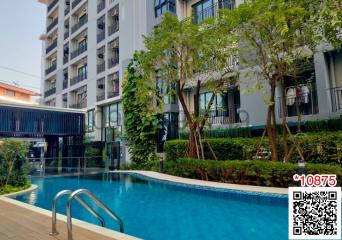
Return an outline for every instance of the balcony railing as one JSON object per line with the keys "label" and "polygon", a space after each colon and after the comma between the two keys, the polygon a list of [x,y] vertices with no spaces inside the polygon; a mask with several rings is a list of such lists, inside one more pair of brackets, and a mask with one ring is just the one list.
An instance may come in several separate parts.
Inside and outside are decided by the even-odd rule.
{"label": "balcony railing", "polygon": [[74,33],[75,32],[88,22],[88,16],[86,16],[83,18],[77,23],[73,26],[71,28],[71,33]]}
{"label": "balcony railing", "polygon": [[72,8],[74,8],[83,0],[74,0],[72,3]]}
{"label": "balcony railing", "polygon": [[47,32],[48,32],[54,28],[58,23],[58,18],[55,18],[47,27]]}
{"label": "balcony railing", "polygon": [[70,6],[68,5],[66,5],[66,7],[64,11],[64,15],[66,16],[70,11]]}
{"label": "balcony railing", "polygon": [[72,78],[71,77],[70,84],[72,86],[86,79],[87,77],[87,73],[83,73],[85,74],[81,74],[76,76]]}
{"label": "balcony railing", "polygon": [[66,64],[69,60],[69,56],[67,55],[68,56],[64,56],[63,59],[63,64]]}
{"label": "balcony railing", "polygon": [[44,97],[47,97],[52,95],[56,93],[56,87],[52,88],[44,92]]}
{"label": "balcony railing", "polygon": [[210,17],[214,17],[217,16],[219,10],[222,9],[233,9],[235,6],[235,1],[231,0],[232,1],[220,1],[206,8],[199,12],[193,12],[193,23],[196,24],[197,24]]}
{"label": "balcony railing", "polygon": [[55,47],[56,49],[57,43],[57,39],[53,41],[46,49],[46,54],[53,50]]}
{"label": "balcony railing", "polygon": [[107,98],[109,99],[112,98],[120,96],[119,95],[119,91],[115,91],[111,92],[108,92]]}
{"label": "balcony railing", "polygon": [[52,65],[48,68],[45,70],[45,75],[47,75],[56,70],[57,66],[57,64],[54,64]]}
{"label": "balcony railing", "polygon": [[71,53],[71,59],[73,59],[86,51],[87,51],[87,44],[83,45],[82,45],[75,50]]}
{"label": "balcony railing", "polygon": [[83,102],[79,102],[72,104],[69,105],[70,108],[79,109],[86,108],[87,106],[87,101],[85,100],[81,101]]}
{"label": "balcony railing", "polygon": [[332,106],[332,112],[337,112],[342,111],[342,86],[340,87],[331,88],[329,89],[330,93]]}
{"label": "balcony railing", "polygon": [[101,1],[97,6],[97,13],[100,13],[105,7],[105,1]]}
{"label": "balcony railing", "polygon": [[117,65],[118,63],[119,65],[119,58],[117,57],[112,57],[114,58],[109,58],[108,61],[108,68],[111,68]]}
{"label": "balcony railing", "polygon": [[112,35],[113,34],[118,31],[119,31],[119,24],[113,24],[115,25],[108,26],[108,36]]}
{"label": "balcony railing", "polygon": [[48,8],[48,13],[58,2],[58,0],[55,0],[53,1],[49,4],[47,10]]}
{"label": "balcony railing", "polygon": [[67,80],[63,80],[63,90],[67,88],[68,88],[68,80],[66,79]]}
{"label": "balcony railing", "polygon": [[68,38],[69,36],[69,30],[67,30],[64,34],[64,40]]}
{"label": "balcony railing", "polygon": [[101,32],[97,34],[97,43],[99,43],[105,39],[105,31],[101,31]]}
{"label": "balcony railing", "polygon": [[105,71],[105,62],[104,61],[101,63],[97,64],[97,72],[98,74]]}
{"label": "balcony railing", "polygon": [[101,101],[105,100],[105,93],[103,92],[104,93],[99,93],[97,96],[97,100],[98,102]]}

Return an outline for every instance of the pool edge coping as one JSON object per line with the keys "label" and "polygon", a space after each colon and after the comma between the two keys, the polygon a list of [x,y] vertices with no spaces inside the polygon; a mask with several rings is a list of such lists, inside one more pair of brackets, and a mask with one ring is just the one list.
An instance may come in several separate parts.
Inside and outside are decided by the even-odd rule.
{"label": "pool edge coping", "polygon": [[267,194],[274,194],[282,196],[288,195],[288,188],[267,187],[263,186],[244,185],[238,184],[223,183],[219,182],[199,180],[175,176],[167,174],[152,171],[130,170],[119,170],[113,172],[126,173],[132,173],[139,174],[145,177],[151,178],[157,180],[173,183],[186,185],[191,186],[197,186],[211,189],[215,190],[216,189],[229,190],[247,192]]}
{"label": "pool edge coping", "polygon": [[[140,240],[142,239],[127,234],[118,232],[107,228],[98,226],[78,219],[72,218],[73,227],[74,226],[91,231],[100,235],[116,240]],[[52,212],[46,209],[42,208],[26,203],[10,198],[15,196],[36,190],[38,186],[32,183],[30,188],[13,193],[5,194],[0,196],[0,201],[4,201],[4,202],[12,204],[16,206],[21,207],[34,212],[51,218]],[[57,213],[57,220],[62,222],[67,223],[67,216]]]}

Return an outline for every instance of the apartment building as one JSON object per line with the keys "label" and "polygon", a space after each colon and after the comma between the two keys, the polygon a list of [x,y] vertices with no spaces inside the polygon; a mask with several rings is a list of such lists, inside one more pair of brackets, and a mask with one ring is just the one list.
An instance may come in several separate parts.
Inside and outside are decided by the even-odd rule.
{"label": "apartment building", "polygon": [[40,94],[24,88],[11,84],[1,81],[0,82],[0,100],[11,103],[28,104],[34,104],[36,103],[33,98],[33,97],[37,97],[41,95]]}
{"label": "apartment building", "polygon": [[[302,78],[297,80],[301,84],[295,88],[290,78],[286,91],[286,102],[289,122],[297,122],[296,98],[299,103],[299,108],[301,112],[303,121],[320,119],[324,119],[342,116],[342,52],[334,50],[329,46],[321,46],[321,50],[316,53],[313,58],[311,63],[299,64],[298,67],[300,70]],[[209,122],[211,126],[220,128],[246,126],[247,125],[257,128],[263,128],[265,124],[267,107],[260,93],[256,92],[251,95],[246,93],[248,88],[246,82],[250,83],[253,79],[246,81],[240,79],[242,83],[239,87],[235,86],[229,86],[226,94],[217,96],[210,112]],[[201,22],[203,19],[216,16],[219,9],[226,8],[230,9],[236,7],[244,1],[236,0],[190,0],[177,2],[177,14],[180,19],[192,16],[194,24]],[[200,103],[202,110],[211,97],[211,93],[203,89],[200,98]],[[281,106],[281,95],[279,90],[276,97],[277,117],[280,122],[282,118],[282,111],[279,106]],[[185,120],[180,109],[179,119],[180,123],[180,128]],[[192,99],[192,91],[187,91],[188,99],[190,106]],[[241,72],[243,72],[243,67],[239,63],[235,63]],[[244,74],[240,74],[240,78],[244,78]]]}
{"label": "apartment building", "polygon": [[[168,12],[175,14],[181,19],[192,16],[195,25],[206,18],[216,16],[219,9],[224,8],[232,9],[238,5],[244,0],[65,0],[38,0],[47,5],[46,32],[39,38],[43,41],[44,51],[43,61],[44,77],[41,86],[44,97],[44,105],[80,109],[87,109],[87,135],[93,141],[101,141],[106,143],[107,155],[127,161],[128,157],[126,143],[121,138],[123,131],[123,116],[121,104],[123,75],[130,59],[136,49],[144,49],[143,42],[143,36],[149,33],[160,21],[163,13]],[[307,77],[302,80],[300,102],[304,120],[325,118],[342,115],[342,53],[326,47],[314,56],[312,63],[302,67],[303,71]],[[261,127],[265,124],[266,106],[264,102],[257,92],[252,95],[242,94],[247,87],[242,85],[239,87],[230,85],[227,94],[217,96],[211,111],[209,121],[213,127],[234,127],[248,125],[255,127]],[[168,138],[176,138],[185,120],[176,98],[165,97],[165,115]],[[287,103],[290,121],[296,121],[296,114],[293,103],[297,96],[295,88],[289,85],[287,89],[288,98]],[[200,97],[202,109],[210,98],[210,92],[203,90]],[[190,104],[193,99],[191,89],[187,93],[187,98]],[[282,119],[281,112],[278,108],[278,119]],[[280,101],[279,93],[276,99]]]}

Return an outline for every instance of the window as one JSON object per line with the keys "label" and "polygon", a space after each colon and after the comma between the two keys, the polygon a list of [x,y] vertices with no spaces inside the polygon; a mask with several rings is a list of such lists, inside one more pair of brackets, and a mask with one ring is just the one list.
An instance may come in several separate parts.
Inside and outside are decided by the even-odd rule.
{"label": "window", "polygon": [[78,43],[78,47],[81,48],[85,48],[87,44],[87,40],[85,39],[82,40]]}
{"label": "window", "polygon": [[113,141],[117,138],[121,136],[121,130],[120,115],[122,111],[121,107],[121,103],[116,103],[102,107],[102,140],[105,141]]}
{"label": "window", "polygon": [[214,13],[213,0],[203,0],[193,5],[192,8],[193,12],[194,20],[195,23],[199,23],[205,19],[210,17],[214,16]]}
{"label": "window", "polygon": [[86,128],[87,132],[92,132],[94,131],[95,115],[95,110],[90,110],[89,112],[88,110],[86,117],[87,115],[86,124],[87,124]]}
{"label": "window", "polygon": [[[211,106],[209,114],[211,116],[227,116],[229,115],[228,108],[228,98],[227,94],[217,94],[215,97],[213,104]],[[204,112],[208,106],[209,103],[212,97],[212,93],[208,92],[206,93],[201,93],[200,96],[200,111],[204,113]]]}
{"label": "window", "polygon": [[[175,92],[175,87],[173,86],[165,86],[162,79],[159,76],[157,79],[157,85],[158,95],[162,96],[163,102],[165,104],[176,104],[176,96],[174,92]],[[170,93],[170,89],[172,89],[173,93],[171,95]]]}
{"label": "window", "polygon": [[85,76],[87,73],[87,65],[83,65],[85,66],[81,66],[79,69],[78,67],[78,76]]}
{"label": "window", "polygon": [[11,96],[15,96],[15,91],[7,89],[6,90],[6,94]]}
{"label": "window", "polygon": [[168,12],[176,13],[176,5],[175,0],[155,0],[155,6],[154,4],[155,12],[155,17],[161,16],[163,13]]}

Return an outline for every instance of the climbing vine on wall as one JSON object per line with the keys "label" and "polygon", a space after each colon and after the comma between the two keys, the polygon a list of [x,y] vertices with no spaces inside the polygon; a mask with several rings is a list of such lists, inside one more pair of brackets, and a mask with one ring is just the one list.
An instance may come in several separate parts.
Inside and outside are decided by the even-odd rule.
{"label": "climbing vine on wall", "polygon": [[133,164],[138,167],[145,167],[150,162],[156,159],[155,151],[156,141],[156,134],[159,128],[161,127],[158,120],[158,112],[154,104],[155,86],[148,85],[149,81],[144,81],[144,76],[141,64],[144,54],[143,52],[136,52],[133,57],[128,66],[123,84],[123,104],[125,132],[127,140],[129,141],[129,150]]}

